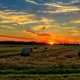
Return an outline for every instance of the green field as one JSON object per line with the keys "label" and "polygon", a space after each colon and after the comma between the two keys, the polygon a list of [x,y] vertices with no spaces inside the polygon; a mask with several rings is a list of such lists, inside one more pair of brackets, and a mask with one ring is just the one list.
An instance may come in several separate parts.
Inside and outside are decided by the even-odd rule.
{"label": "green field", "polygon": [[[80,56],[78,54],[80,51],[80,45],[57,45],[49,46],[45,45],[45,46],[40,45],[42,46],[36,45],[0,45],[0,78],[3,80],[12,80],[10,79],[15,80],[80,80]],[[20,55],[21,49],[24,47],[31,47],[32,49],[32,53],[31,51],[30,56],[26,56],[24,57]]]}

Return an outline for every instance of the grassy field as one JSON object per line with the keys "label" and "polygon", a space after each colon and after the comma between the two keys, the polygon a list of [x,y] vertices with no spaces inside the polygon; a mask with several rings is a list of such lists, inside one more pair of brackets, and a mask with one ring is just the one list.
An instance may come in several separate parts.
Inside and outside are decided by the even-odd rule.
{"label": "grassy field", "polygon": [[54,75],[37,75],[39,74],[35,75],[34,74],[32,75],[33,74],[29,75],[28,74],[26,75],[19,75],[21,74],[13,75],[15,74],[11,75],[13,74],[9,75],[10,74],[7,75],[3,76],[5,75],[0,75],[0,79],[3,80],[80,80],[80,74],[71,74],[67,75],[69,74],[65,75],[67,74],[63,74],[61,75],[62,74]]}
{"label": "grassy field", "polygon": [[[80,51],[80,45],[56,45],[50,46],[44,45],[46,46],[32,45],[18,45],[20,46],[16,45],[0,45],[0,78],[3,80],[12,80],[10,79],[15,80],[80,80],[80,56],[78,54]],[[20,55],[21,49],[24,47],[31,47],[32,49],[32,53],[31,51],[30,56],[26,56],[24,57]]]}

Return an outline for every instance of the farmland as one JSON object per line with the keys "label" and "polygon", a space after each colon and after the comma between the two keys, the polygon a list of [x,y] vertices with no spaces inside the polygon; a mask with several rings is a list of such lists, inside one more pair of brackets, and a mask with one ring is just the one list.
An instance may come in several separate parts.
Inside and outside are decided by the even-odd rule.
{"label": "farmland", "polygon": [[[6,80],[12,80],[10,79],[15,80],[15,79],[22,80],[26,79],[35,80],[56,80],[54,79],[59,80],[65,80],[63,79],[67,80],[71,79],[75,80],[77,80],[75,79],[80,80],[80,56],[78,54],[80,51],[80,45],[55,45],[51,46],[47,45],[21,45],[23,44],[19,45],[2,45],[1,43],[0,48],[0,75],[1,79]],[[20,55],[21,49],[24,47],[28,47],[32,48],[32,53],[31,51],[30,56],[24,56],[24,57]]]}

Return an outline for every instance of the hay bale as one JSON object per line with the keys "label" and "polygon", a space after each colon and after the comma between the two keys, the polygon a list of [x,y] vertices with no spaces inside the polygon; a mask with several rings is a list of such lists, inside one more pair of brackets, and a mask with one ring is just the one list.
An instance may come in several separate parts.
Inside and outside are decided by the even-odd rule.
{"label": "hay bale", "polygon": [[32,51],[32,48],[22,48],[21,53],[20,52],[21,56],[29,56]]}

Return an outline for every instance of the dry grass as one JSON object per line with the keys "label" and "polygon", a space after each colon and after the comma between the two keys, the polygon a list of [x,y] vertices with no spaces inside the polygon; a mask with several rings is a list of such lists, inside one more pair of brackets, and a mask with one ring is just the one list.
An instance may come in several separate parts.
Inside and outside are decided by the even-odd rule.
{"label": "dry grass", "polygon": [[[23,65],[28,64],[44,64],[48,63],[53,64],[58,63],[56,64],[60,63],[64,63],[65,64],[69,62],[70,63],[76,63],[74,64],[79,63],[80,63],[80,58],[79,60],[78,54],[80,46],[61,46],[55,45],[57,46],[50,47],[46,46],[48,47],[46,49],[45,46],[42,46],[38,47],[37,45],[37,49],[34,49],[34,46],[33,48],[33,52],[29,54],[31,55],[27,57],[24,57],[20,56],[20,51],[22,47],[16,47],[18,48],[12,47],[14,48],[9,47],[5,49],[5,47],[2,49],[0,48],[2,51],[3,49],[3,53],[1,50],[2,53],[0,53],[1,57],[3,54],[4,57],[0,58],[0,64],[16,64],[14,65],[21,64],[21,65],[25,64]],[[7,56],[9,53],[10,56],[5,57],[6,54]],[[8,49],[8,53],[6,52]],[[17,54],[19,55],[16,55]]]}

